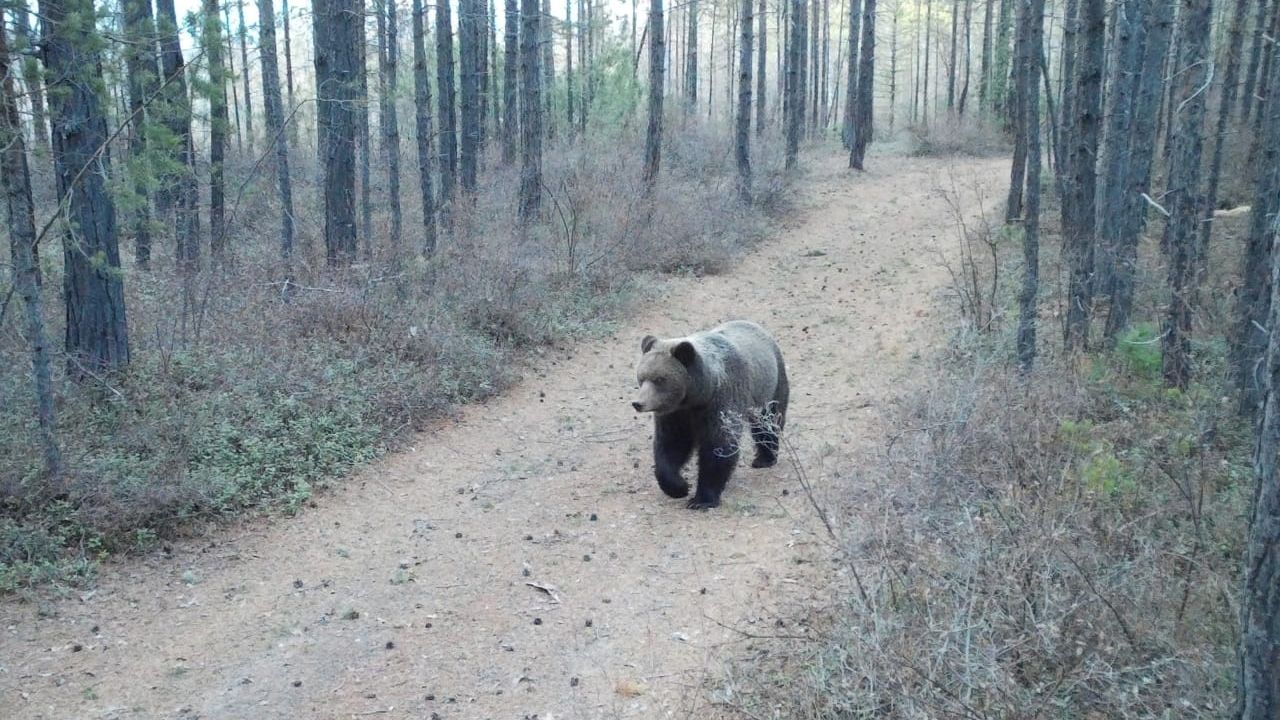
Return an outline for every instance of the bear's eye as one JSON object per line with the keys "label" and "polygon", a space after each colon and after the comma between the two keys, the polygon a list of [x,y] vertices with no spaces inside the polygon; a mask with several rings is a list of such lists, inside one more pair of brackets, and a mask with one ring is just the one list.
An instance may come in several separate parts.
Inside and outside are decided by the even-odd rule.
{"label": "bear's eye", "polygon": [[666,379],[661,377],[657,377],[652,380],[653,384],[657,387],[661,387],[666,384]]}

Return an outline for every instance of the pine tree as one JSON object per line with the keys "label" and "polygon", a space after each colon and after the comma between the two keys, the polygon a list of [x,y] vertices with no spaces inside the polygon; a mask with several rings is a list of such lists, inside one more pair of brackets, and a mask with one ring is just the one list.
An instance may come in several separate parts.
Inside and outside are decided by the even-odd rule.
{"label": "pine tree", "polygon": [[274,13],[272,0],[258,0],[259,22],[259,47],[264,95],[264,109],[268,144],[275,149],[277,185],[281,209],[281,223],[280,252],[287,269],[293,252],[294,212],[291,177],[289,167],[289,136],[284,131],[285,118],[281,97],[275,35]]}
{"label": "pine tree", "polygon": [[543,37],[541,26],[542,17],[538,0],[521,0],[521,30],[520,43],[521,83],[521,112],[522,164],[519,197],[519,216],[522,223],[530,223],[541,210],[542,190],[542,144],[543,140],[541,87],[543,79],[540,66],[541,58],[540,42]]}
{"label": "pine tree", "polygon": [[[426,21],[423,0],[412,0],[415,104],[415,129],[423,223],[423,253],[428,256],[434,254],[437,244],[436,208],[432,174],[434,162],[432,143],[432,121],[431,114],[432,102],[425,42],[425,29]],[[508,124],[506,129],[510,132],[515,129]]]}
{"label": "pine tree", "polygon": [[649,68],[648,113],[643,181],[647,192],[652,193],[660,169],[663,114],[663,97],[665,84],[665,34],[663,22],[663,0],[650,0],[649,25]]}

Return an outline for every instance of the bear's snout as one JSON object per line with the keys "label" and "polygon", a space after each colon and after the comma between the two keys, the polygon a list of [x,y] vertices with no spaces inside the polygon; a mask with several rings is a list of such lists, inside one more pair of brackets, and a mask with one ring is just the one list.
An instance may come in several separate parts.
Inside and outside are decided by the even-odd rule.
{"label": "bear's snout", "polygon": [[633,401],[631,404],[634,409],[638,412],[643,412],[643,404],[638,401]]}

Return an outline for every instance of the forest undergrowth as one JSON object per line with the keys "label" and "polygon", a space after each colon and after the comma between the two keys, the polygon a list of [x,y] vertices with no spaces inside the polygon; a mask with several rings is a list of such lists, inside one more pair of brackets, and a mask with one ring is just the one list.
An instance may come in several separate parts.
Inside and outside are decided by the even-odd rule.
{"label": "forest undergrowth", "polygon": [[[78,384],[65,380],[63,362],[55,362],[60,441],[68,470],[54,488],[42,478],[29,382],[30,363],[17,321],[0,311],[0,507],[0,592],[71,589],[89,582],[99,561],[114,553],[149,550],[168,537],[199,532],[209,523],[250,512],[295,512],[325,488],[458,406],[502,391],[529,361],[561,351],[568,342],[605,333],[633,301],[646,295],[664,274],[719,274],[764,233],[770,215],[784,212],[781,145],[757,138],[755,203],[739,202],[728,133],[699,124],[672,136],[664,158],[664,177],[647,200],[641,183],[639,131],[604,132],[553,146],[543,162],[548,207],[542,221],[520,232],[514,219],[519,167],[492,167],[470,207],[455,207],[451,226],[431,258],[420,254],[420,209],[406,204],[403,247],[361,246],[362,261],[346,271],[327,270],[323,259],[323,218],[297,217],[302,260],[286,288],[273,241],[278,217],[268,176],[258,175],[228,199],[230,264],[203,271],[189,286],[172,269],[173,253],[158,253],[150,273],[125,262],[133,357],[127,371]],[[49,241],[43,247],[45,309],[59,309],[60,247]],[[301,208],[319,204],[314,167],[293,170]],[[388,208],[374,205],[372,238],[387,237]],[[51,310],[45,319],[51,338],[61,335],[64,320]],[[172,234],[155,238],[156,247],[172,246]],[[387,197],[374,181],[371,195]]]}
{"label": "forest undergrowth", "polygon": [[[786,626],[807,628],[801,639],[757,641],[721,690],[726,700],[752,717],[841,718],[1224,717],[1235,700],[1240,574],[1252,480],[1253,431],[1224,387],[1234,272],[1219,271],[1205,280],[1196,326],[1196,380],[1185,392],[1162,384],[1159,324],[1164,270],[1154,231],[1143,241],[1136,323],[1114,346],[1068,357],[1060,348],[1065,272],[1055,208],[1047,208],[1042,280],[1040,361],[1029,378],[1020,374],[1013,354],[1021,260],[1019,231],[992,223],[961,230],[963,252],[943,252],[957,280],[950,296],[959,310],[950,341],[929,372],[885,418],[886,435],[877,458],[842,456],[811,472],[830,517],[843,571],[828,607],[802,609]],[[1238,268],[1244,217],[1218,219],[1211,268]]]}

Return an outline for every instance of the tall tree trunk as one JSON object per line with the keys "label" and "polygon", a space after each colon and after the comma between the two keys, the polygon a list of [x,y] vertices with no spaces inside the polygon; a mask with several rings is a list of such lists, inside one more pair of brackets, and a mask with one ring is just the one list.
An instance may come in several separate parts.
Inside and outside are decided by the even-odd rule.
{"label": "tall tree trunk", "polygon": [[[37,148],[49,150],[49,132],[46,117],[46,104],[44,94],[44,84],[38,58],[32,54],[21,58],[20,62],[23,80],[31,107],[33,132]],[[26,0],[16,0],[13,8],[16,41],[15,48],[20,51],[25,51],[36,45],[34,32],[32,32]],[[147,6],[147,17],[151,18],[151,8]],[[148,38],[155,37],[149,34]]]}
{"label": "tall tree trunk", "polygon": [[958,111],[960,115],[964,114],[967,103],[970,85],[972,48],[971,37],[972,24],[971,19],[973,0],[964,0],[964,16],[963,20],[964,30],[964,52],[963,61],[964,69],[961,78],[962,85],[958,103]]}
{"label": "tall tree trunk", "polygon": [[[273,6],[272,0],[258,0],[259,24],[259,46],[264,110],[268,143],[275,151],[277,185],[281,212],[280,250],[287,277],[291,270],[294,236],[294,212],[289,164],[289,137],[284,128],[285,118],[280,89]],[[287,25],[288,13],[284,12],[284,17]]]}
{"label": "tall tree trunk", "polygon": [[803,113],[803,104],[799,99],[799,87],[801,83],[801,49],[805,41],[803,26],[800,18],[804,0],[787,0],[790,4],[790,34],[788,38],[785,93],[786,97],[786,134],[785,167],[792,170],[797,164],[799,140]]}
{"label": "tall tree trunk", "polygon": [[1149,190],[1156,145],[1154,141],[1165,84],[1164,68],[1172,32],[1174,4],[1154,1],[1147,6],[1145,39],[1141,67],[1134,103],[1128,151],[1129,167],[1123,212],[1123,220],[1117,245],[1112,295],[1105,334],[1112,343],[1120,332],[1128,327],[1133,300],[1139,239],[1145,230],[1148,206],[1144,197]]}
{"label": "tall tree trunk", "polygon": [[892,10],[892,26],[890,36],[889,100],[889,117],[888,130],[891,137],[895,128],[897,93],[898,61],[898,31],[901,6],[899,2],[894,2]]}
{"label": "tall tree trunk", "polygon": [[1020,13],[1025,18],[1020,24],[1020,33],[1026,36],[1018,44],[1021,50],[1020,63],[1025,69],[1019,75],[1021,87],[1017,94],[1023,109],[1020,114],[1024,123],[1023,129],[1026,139],[1028,161],[1026,175],[1026,211],[1023,236],[1024,274],[1019,300],[1019,322],[1017,336],[1017,351],[1020,369],[1025,373],[1032,369],[1036,353],[1036,328],[1039,269],[1039,247],[1041,164],[1039,77],[1043,70],[1041,60],[1044,56],[1043,31],[1044,0],[1020,0]]}
{"label": "tall tree trunk", "polygon": [[795,100],[797,119],[797,132],[803,137],[806,127],[806,118],[808,101],[809,61],[809,46],[808,41],[809,31],[808,4],[807,0],[800,0],[793,8],[795,19],[799,26],[799,32],[796,39],[798,58],[797,63],[798,81],[795,88]]}
{"label": "tall tree trunk", "polygon": [[[1268,368],[1262,367],[1267,352],[1269,337],[1267,328],[1273,333],[1276,326],[1266,324],[1275,307],[1269,305],[1274,291],[1269,264],[1271,256],[1280,257],[1275,246],[1275,221],[1280,212],[1280,66],[1273,63],[1270,76],[1260,84],[1271,85],[1256,111],[1262,122],[1262,132],[1256,136],[1253,155],[1258,170],[1255,176],[1248,234],[1240,269],[1242,281],[1237,297],[1235,331],[1232,340],[1232,368],[1235,382],[1240,388],[1240,407],[1243,414],[1252,415],[1262,403],[1264,392],[1270,389],[1266,385]],[[1267,402],[1274,403],[1279,399],[1273,394]]]}
{"label": "tall tree trunk", "polygon": [[[818,124],[819,109],[820,77],[820,53],[821,6],[818,0],[812,0],[812,10],[806,5],[806,17],[806,26],[810,36],[809,44],[806,49],[807,55],[808,80],[805,86],[807,94],[808,110],[808,132],[811,137]],[[713,3],[713,12],[716,7]]]}
{"label": "tall tree trunk", "polygon": [[129,141],[132,183],[137,205],[132,216],[132,230],[135,240],[135,260],[139,270],[149,270],[151,250],[151,190],[147,181],[148,169],[146,120],[153,111],[145,109],[148,101],[155,96],[159,82],[159,71],[155,51],[155,30],[150,0],[126,0],[123,7],[126,39],[125,53],[129,90],[129,107],[132,118]]}
{"label": "tall tree trunk", "polygon": [[47,69],[53,160],[63,217],[65,336],[68,375],[79,380],[97,371],[121,367],[129,363],[127,323],[113,199],[106,186],[110,172],[104,151],[108,131],[97,88],[102,74],[98,50],[100,42],[93,24],[95,16],[91,0],[46,0],[40,5],[44,20],[43,61]]}
{"label": "tall tree trunk", "polygon": [[355,212],[355,147],[358,139],[357,114],[363,68],[359,67],[364,24],[358,0],[313,0],[316,75],[319,80],[318,101],[326,109],[327,120],[320,128],[323,134],[319,145],[325,150],[323,187],[325,210],[324,234],[327,263],[331,266],[349,265],[356,257],[358,249]]}
{"label": "tall tree trunk", "polygon": [[[291,43],[291,17],[288,0],[282,0],[282,17],[281,26],[283,31],[286,85],[288,109],[291,113],[295,106]],[[297,143],[296,122],[289,122],[289,140],[292,145]],[[283,110],[286,106],[282,105],[282,118],[284,114]],[[278,92],[278,78],[276,82]]]}
{"label": "tall tree trunk", "polygon": [[1013,138],[1014,144],[1012,158],[1010,184],[1006,206],[1005,222],[1010,225],[1023,217],[1024,194],[1026,187],[1027,165],[1032,160],[1028,157],[1027,128],[1026,86],[1023,76],[1029,72],[1027,59],[1029,32],[1024,26],[1028,21],[1030,9],[1025,0],[1008,0],[1017,5],[1014,39],[1014,61],[1011,66],[1011,85],[1006,93],[1007,111],[1012,119]]}
{"label": "tall tree trunk", "polygon": [[1117,255],[1124,218],[1125,194],[1128,188],[1129,143],[1131,134],[1134,93],[1140,71],[1143,26],[1148,0],[1125,0],[1116,7],[1111,59],[1107,64],[1109,79],[1107,83],[1107,111],[1098,166],[1099,172],[1095,222],[1098,235],[1098,245],[1096,294],[1111,297],[1114,289]]}
{"label": "tall tree trunk", "polygon": [[1256,98],[1256,89],[1259,84],[1259,72],[1264,50],[1267,43],[1266,34],[1268,23],[1268,6],[1277,0],[1256,0],[1256,8],[1252,40],[1250,47],[1249,61],[1245,76],[1245,84],[1242,90],[1241,120],[1247,124],[1251,117]]}
{"label": "tall tree trunk", "polygon": [[397,255],[402,233],[402,216],[400,198],[400,139],[396,98],[399,52],[396,0],[380,0],[385,14],[385,40],[382,44],[384,48],[380,70],[381,100],[380,115],[384,156],[387,163],[388,177],[387,191],[391,214],[391,226],[389,244]]}
{"label": "tall tree trunk", "polygon": [[[239,92],[236,81],[235,56],[233,40],[235,34],[233,30],[234,25],[231,20],[231,4],[223,2],[222,7],[225,31],[224,35],[226,56],[228,66],[229,82],[236,136],[237,153],[244,154],[244,138],[239,107]],[[140,51],[145,50],[145,46],[135,48]],[[149,6],[146,12],[150,13]]]}
{"label": "tall tree trunk", "polygon": [[[241,61],[245,115],[245,134],[248,151],[250,155],[254,155],[254,140],[252,98],[250,88],[250,76],[247,46],[247,28],[244,13],[244,0],[237,0],[237,6],[239,25],[238,31],[241,48]],[[172,2],[172,0],[157,0],[158,3],[163,2]]]}
{"label": "tall tree trunk", "polygon": [[1225,48],[1227,60],[1219,102],[1213,152],[1209,178],[1205,194],[1206,200],[1205,214],[1200,230],[1199,255],[1197,264],[1203,269],[1207,263],[1207,256],[1214,219],[1226,140],[1230,124],[1230,118],[1238,87],[1245,22],[1247,13],[1247,0],[1237,0]]}
{"label": "tall tree trunk", "polygon": [[754,33],[754,0],[741,0],[739,23],[740,29],[739,65],[736,128],[735,157],[739,176],[739,191],[744,201],[751,202],[751,190],[750,139],[752,102],[752,72]]}
{"label": "tall tree trunk", "polygon": [[[506,130],[502,139],[502,164],[513,163],[516,152],[517,130],[519,126],[518,109],[518,82],[517,78],[519,65],[518,50],[520,21],[518,0],[505,0],[504,47],[504,125]],[[571,71],[569,71],[569,116],[569,123],[572,128],[572,88]]]}
{"label": "tall tree trunk", "polygon": [[[565,7],[566,14],[564,25],[565,42],[566,111],[566,134],[571,137],[576,130],[575,115],[575,77],[573,69],[574,51],[573,45],[574,27],[572,11],[574,4],[572,0],[566,0]],[[638,55],[633,52],[633,78],[635,73],[635,66],[639,61]],[[509,63],[512,56],[508,56]],[[635,40],[633,31],[633,41]]]}
{"label": "tall tree trunk", "polygon": [[165,124],[176,140],[178,170],[167,182],[174,188],[172,202],[175,209],[176,254],[179,267],[184,274],[195,273],[200,267],[200,233],[198,209],[198,187],[195,173],[194,150],[191,127],[192,115],[185,76],[185,64],[179,43],[177,22],[173,0],[157,0],[162,72],[169,84],[160,88],[164,96],[163,109]]}
{"label": "tall tree trunk", "polygon": [[224,161],[229,122],[226,92],[227,72],[223,63],[222,51],[224,46],[218,0],[202,0],[204,12],[203,47],[207,58],[209,79],[208,97],[210,118],[209,139],[210,167],[210,248],[212,260],[216,263],[226,262],[225,189]]}
{"label": "tall tree trunk", "polygon": [[499,59],[496,28],[496,6],[497,0],[489,0],[489,15],[487,27],[489,34],[487,42],[490,58],[487,68],[485,90],[486,106],[492,114],[492,125],[494,134],[502,133],[501,123],[500,94],[498,90],[499,74]]}
{"label": "tall tree trunk", "polygon": [[859,43],[861,35],[862,0],[849,0],[849,36],[847,42],[847,51],[849,59],[847,69],[846,94],[841,134],[843,147],[851,150],[854,137],[854,127],[858,93],[858,73]]}
{"label": "tall tree trunk", "polygon": [[993,68],[990,81],[992,83],[991,106],[998,111],[1000,117],[1007,122],[1011,115],[1011,106],[1008,100],[1009,90],[1008,82],[1010,75],[1011,56],[1010,47],[1011,19],[1010,14],[1015,0],[1000,0],[1000,6],[997,18],[996,43],[993,54]]}
{"label": "tall tree trunk", "polygon": [[1080,56],[1078,65],[1076,105],[1073,110],[1075,123],[1071,138],[1068,193],[1073,196],[1069,216],[1064,218],[1064,247],[1069,273],[1067,306],[1064,342],[1068,352],[1087,348],[1092,301],[1095,240],[1097,171],[1096,165],[1100,136],[1102,101],[1102,79],[1106,33],[1104,0],[1081,0],[1080,14],[1082,33],[1079,43]]}
{"label": "tall tree trunk", "polygon": [[545,131],[548,138],[554,137],[555,122],[554,121],[553,94],[555,83],[554,49],[552,32],[553,26],[553,17],[551,9],[551,0],[542,0],[542,16],[540,26],[542,37],[540,48],[542,52],[542,70],[543,76],[542,99],[545,107],[544,116]]}
{"label": "tall tree trunk", "polygon": [[[36,253],[36,233],[30,177],[22,128],[20,122],[6,31],[0,30],[0,192],[4,194],[9,231],[14,284],[23,304],[25,312],[24,334],[31,358],[33,386],[35,396],[40,442],[46,477],[57,478],[61,473],[62,462],[56,434],[56,420],[49,348],[45,332]],[[17,13],[25,15],[25,9],[20,8]]]}
{"label": "tall tree trunk", "polygon": [[981,59],[981,72],[979,82],[979,104],[982,110],[986,112],[990,107],[991,85],[993,40],[992,36],[993,24],[993,10],[996,0],[984,0],[985,4],[983,27],[983,41]]}
{"label": "tall tree trunk", "polygon": [[922,124],[927,130],[929,119],[930,102],[928,93],[930,74],[930,64],[932,33],[932,0],[926,0],[924,61],[923,74],[922,103]]}
{"label": "tall tree trunk", "polygon": [[663,115],[663,105],[665,62],[665,44],[663,16],[663,0],[650,0],[649,23],[649,77],[648,100],[648,122],[646,136],[645,158],[642,178],[647,192],[652,194],[660,168]]}
{"label": "tall tree trunk", "polygon": [[1170,301],[1163,336],[1163,376],[1170,386],[1186,389],[1191,379],[1190,350],[1192,312],[1199,276],[1195,263],[1197,228],[1203,205],[1200,182],[1206,99],[1202,87],[1208,78],[1209,42],[1211,23],[1211,0],[1180,0],[1180,16],[1177,45],[1179,49],[1174,99],[1176,106],[1171,164],[1165,198],[1171,216],[1165,228],[1164,246],[1168,254],[1168,278]]}
{"label": "tall tree trunk", "polygon": [[874,133],[873,113],[874,101],[874,57],[876,42],[876,0],[864,0],[859,67],[857,108],[855,113],[854,134],[850,155],[850,167],[862,171],[867,147],[870,143]]}
{"label": "tall tree trunk", "polygon": [[454,192],[458,165],[457,142],[458,138],[455,106],[453,32],[449,0],[436,0],[435,26],[437,60],[436,64],[439,111],[440,195],[440,209],[447,221]]}
{"label": "tall tree trunk", "polygon": [[[423,222],[423,254],[429,257],[434,254],[437,245],[436,208],[432,174],[434,163],[431,114],[432,102],[425,42],[426,11],[423,6],[423,0],[412,0],[412,26],[414,61],[415,114],[415,129]],[[507,87],[508,96],[505,108],[509,115],[514,112],[514,88]],[[516,126],[509,118],[505,128],[509,134],[514,133]],[[511,23],[511,6],[515,0],[507,0],[508,13],[507,18]],[[515,31],[515,25],[510,25],[507,33],[508,39]],[[507,141],[504,136],[504,153]],[[509,72],[514,73],[513,63]]]}
{"label": "tall tree trunk", "polygon": [[960,0],[953,0],[951,16],[952,22],[950,45],[950,55],[948,69],[948,84],[947,109],[950,111],[955,109],[957,70],[957,54],[959,43],[959,32]]}
{"label": "tall tree trunk", "polygon": [[357,47],[356,65],[358,102],[356,103],[358,144],[360,148],[360,190],[361,228],[359,238],[363,239],[364,247],[363,257],[372,259],[373,241],[371,182],[371,163],[372,149],[368,77],[367,0],[357,0],[359,41]]}
{"label": "tall tree trunk", "polygon": [[460,182],[464,192],[473,193],[477,190],[477,160],[479,121],[479,84],[477,56],[480,51],[479,44],[480,29],[478,23],[477,0],[459,0],[458,12],[459,16],[458,34],[459,38],[460,88],[460,151],[459,158]]}
{"label": "tall tree trunk", "polygon": [[580,102],[578,117],[579,127],[579,132],[585,134],[590,108],[591,99],[589,88],[589,81],[590,69],[588,61],[589,34],[590,32],[586,10],[586,2],[582,0],[576,0],[578,12],[578,31],[579,41],[578,46],[579,72],[581,85]]}
{"label": "tall tree trunk", "polygon": [[694,112],[697,105],[698,77],[698,0],[689,0],[687,34],[685,44],[685,72],[684,76],[685,88],[685,108],[686,114]]}
{"label": "tall tree trunk", "polygon": [[542,15],[540,11],[538,0],[521,0],[521,112],[522,166],[519,205],[519,216],[522,223],[530,223],[541,210],[542,163],[542,119],[543,105],[541,97],[542,72],[540,66],[540,41],[544,36],[541,30]]}
{"label": "tall tree trunk", "polygon": [[708,111],[707,118],[711,120],[714,104],[715,61],[716,18],[718,6],[714,2],[711,4],[712,12],[710,20],[711,29],[710,46],[707,54],[708,66],[707,79],[708,77],[708,101],[707,105]]}
{"label": "tall tree trunk", "polygon": [[1077,76],[1075,67],[1077,59],[1080,16],[1079,11],[1079,0],[1066,0],[1063,24],[1060,67],[1061,101],[1058,122],[1059,127],[1058,144],[1054,153],[1057,160],[1055,166],[1056,180],[1060,196],[1060,209],[1063,220],[1063,227],[1067,227],[1067,219],[1073,215],[1072,204],[1075,200],[1075,195],[1070,189],[1071,178],[1070,173],[1071,154],[1069,148],[1074,146],[1074,133],[1077,125],[1075,112],[1076,102]]}
{"label": "tall tree trunk", "polygon": [[756,112],[756,135],[763,135],[766,123],[766,80],[767,58],[767,7],[766,0],[759,0],[757,15],[758,22],[757,35],[759,43],[759,50],[757,59],[756,92],[755,100]]}

